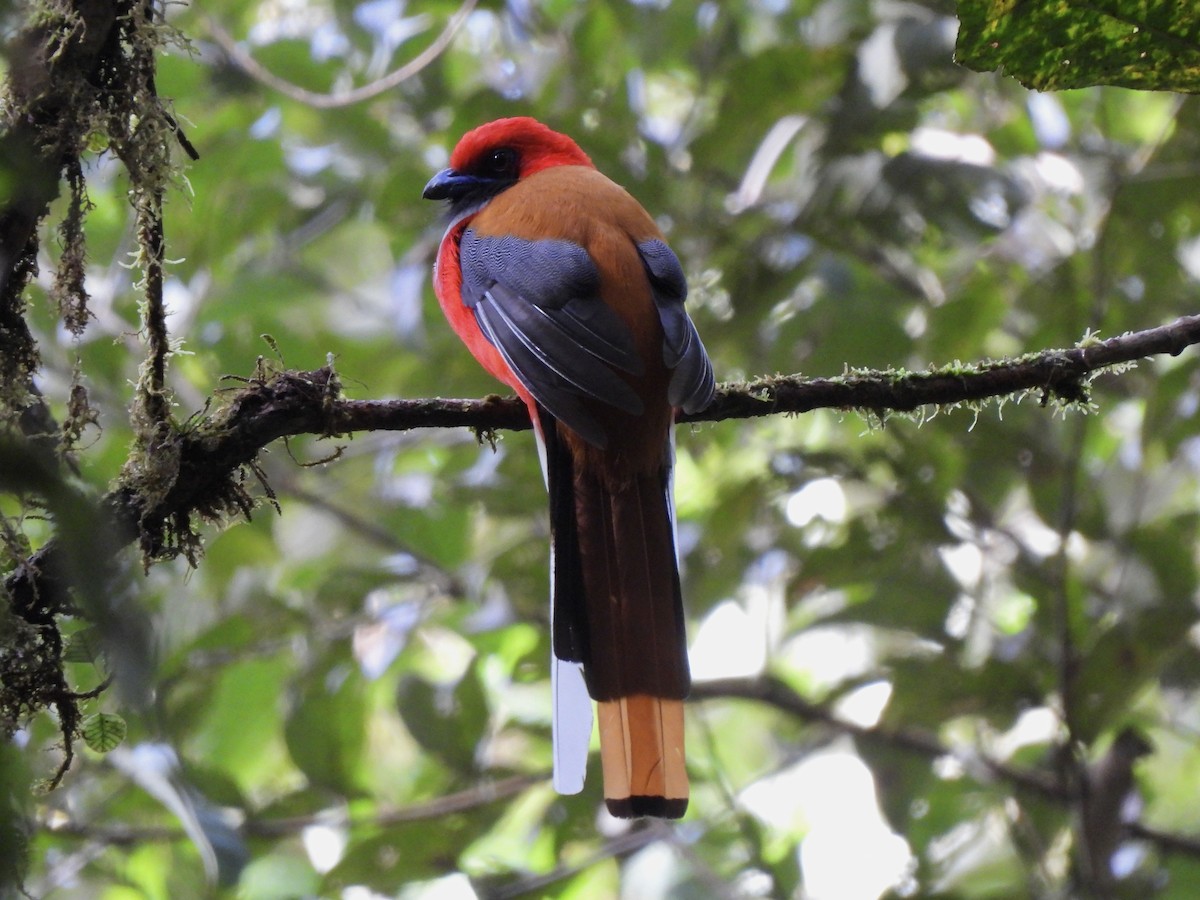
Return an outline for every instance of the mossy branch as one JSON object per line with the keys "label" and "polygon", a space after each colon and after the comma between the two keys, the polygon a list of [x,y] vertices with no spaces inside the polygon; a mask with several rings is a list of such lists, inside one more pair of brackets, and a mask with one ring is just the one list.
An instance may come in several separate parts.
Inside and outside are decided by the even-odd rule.
{"label": "mossy branch", "polygon": [[[263,371],[229,396],[219,411],[201,416],[169,435],[170,447],[155,447],[154,459],[171,459],[171,472],[145,473],[133,466],[104,503],[121,519],[121,533],[140,536],[143,551],[152,558],[196,549],[179,543],[194,516],[212,520],[228,513],[248,513],[253,503],[245,487],[246,472],[263,448],[281,438],[303,435],[334,436],[358,432],[467,427],[479,433],[530,428],[524,404],[514,396],[471,399],[354,400],[343,397],[337,372],[326,367],[312,371]],[[1089,339],[1076,348],[1045,351],[1011,360],[936,368],[924,372],[856,371],[832,379],[776,376],[720,385],[713,403],[697,413],[680,416],[679,422],[713,422],[778,414],[796,414],[823,408],[864,412],[879,416],[929,407],[946,408],[1036,393],[1042,401],[1073,407],[1087,404],[1090,381],[1099,373],[1154,355],[1175,355],[1200,342],[1199,315],[1180,318],[1170,324],[1100,341]]]}
{"label": "mossy branch", "polygon": [[[195,521],[250,515],[256,502],[247,484],[263,477],[255,462],[260,451],[279,438],[307,435],[328,437],[368,431],[391,431],[438,427],[471,427],[481,436],[500,430],[529,429],[527,410],[517,398],[492,396],[482,399],[353,400],[342,397],[339,377],[330,365],[310,372],[267,371],[261,363],[258,374],[229,395],[217,411],[196,416],[182,427],[169,424],[158,431],[160,442],[131,457],[118,486],[97,505],[111,551],[137,541],[146,561],[181,554],[196,562],[201,548]],[[888,413],[970,405],[1037,392],[1042,402],[1081,407],[1087,403],[1090,382],[1099,372],[1121,368],[1150,355],[1177,354],[1200,341],[1200,316],[1188,316],[1166,325],[1101,341],[1088,339],[1071,349],[1045,351],[1012,360],[955,365],[917,373],[853,371],[835,378],[766,377],[742,384],[721,384],[712,405],[696,413],[680,417],[680,422],[711,422],[778,414],[795,414],[822,408],[861,411],[884,418]],[[57,538],[6,577],[4,587],[19,615],[22,608],[43,624],[69,608],[68,592],[70,548]]]}
{"label": "mossy branch", "polygon": [[[1170,324],[1101,341],[1089,338],[1075,348],[1043,351],[1015,359],[940,367],[921,372],[852,370],[838,377],[766,376],[744,383],[721,383],[713,402],[702,411],[678,416],[681,423],[715,422],[785,413],[802,413],[824,408],[861,411],[883,417],[894,412],[911,413],[924,407],[943,408],[967,406],[1035,393],[1041,402],[1067,406],[1087,404],[1091,380],[1098,374],[1155,355],[1175,355],[1200,342],[1200,315],[1183,317]],[[479,400],[338,401],[329,410],[325,433],[383,430],[405,430],[424,427],[470,427],[479,431],[520,430],[531,428],[524,406],[517,398],[492,397]]]}

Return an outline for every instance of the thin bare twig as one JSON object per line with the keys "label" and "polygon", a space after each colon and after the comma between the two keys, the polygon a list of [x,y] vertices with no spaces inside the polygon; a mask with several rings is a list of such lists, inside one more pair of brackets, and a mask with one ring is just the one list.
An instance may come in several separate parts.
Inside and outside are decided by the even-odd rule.
{"label": "thin bare twig", "polygon": [[241,70],[254,79],[291,99],[318,109],[332,109],[363,102],[394,88],[432,63],[446,48],[475,6],[478,0],[464,0],[438,36],[427,48],[407,63],[378,80],[351,90],[335,93],[319,93],[301,87],[278,76],[262,65],[248,52],[213,17],[207,17],[205,21],[211,36]]}
{"label": "thin bare twig", "polygon": [[401,554],[411,559],[415,569],[414,577],[424,583],[434,585],[441,593],[460,599],[466,595],[465,587],[457,577],[431,559],[402,540],[393,532],[364,515],[359,515],[345,508],[323,495],[308,489],[294,479],[283,476],[281,485],[281,478],[273,474],[270,481],[278,488],[279,492],[309,505],[334,518],[350,531],[395,554]]}
{"label": "thin bare twig", "polygon": [[840,718],[827,707],[806,700],[781,681],[768,677],[750,679],[724,679],[694,683],[690,696],[692,700],[726,699],[730,698],[752,700],[764,703],[809,722],[819,723],[864,742],[886,745],[933,759],[948,756],[960,758],[968,769],[1003,781],[1021,790],[1055,801],[1063,801],[1068,797],[1055,778],[1038,771],[1014,767],[978,754],[964,755],[959,751],[942,743],[933,733],[911,728],[890,728],[882,726],[866,726]]}
{"label": "thin bare twig", "polygon": [[[352,816],[344,809],[280,818],[249,818],[240,829],[245,835],[255,837],[278,837],[296,834],[313,825],[353,828],[367,827],[382,828],[401,823],[437,819],[453,813],[464,812],[508,798],[547,780],[548,773],[532,775],[517,775],[496,781],[490,781],[419,804],[380,810],[370,816]],[[69,821],[52,824],[41,822],[39,827],[55,835],[83,839],[108,845],[127,846],[189,840],[188,834],[182,828],[170,826],[99,823]]]}
{"label": "thin bare twig", "polygon": [[351,827],[369,826],[382,828],[403,823],[436,819],[455,813],[468,811],[518,794],[535,785],[546,783],[549,773],[515,775],[496,781],[487,781],[459,792],[448,794],[420,804],[381,810],[372,816],[357,818],[344,811],[331,817],[325,814],[308,815],[274,819],[249,819],[243,829],[250,836],[267,837],[293,834],[317,824]]}
{"label": "thin bare twig", "polygon": [[597,851],[575,862],[561,865],[546,873],[535,874],[502,884],[482,887],[481,895],[489,900],[504,900],[537,894],[553,884],[567,879],[607,859],[628,856],[657,841],[667,839],[671,833],[671,826],[651,819],[629,831],[611,838]]}

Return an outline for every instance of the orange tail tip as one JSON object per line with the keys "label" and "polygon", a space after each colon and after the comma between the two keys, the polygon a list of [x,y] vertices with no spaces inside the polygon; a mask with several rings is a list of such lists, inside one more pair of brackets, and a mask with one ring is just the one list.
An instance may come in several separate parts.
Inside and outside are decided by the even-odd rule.
{"label": "orange tail tip", "polygon": [[598,703],[598,720],[606,806],[612,815],[622,818],[645,816],[680,819],[687,809],[689,794],[684,751],[684,714],[682,701],[635,695],[626,698]]}

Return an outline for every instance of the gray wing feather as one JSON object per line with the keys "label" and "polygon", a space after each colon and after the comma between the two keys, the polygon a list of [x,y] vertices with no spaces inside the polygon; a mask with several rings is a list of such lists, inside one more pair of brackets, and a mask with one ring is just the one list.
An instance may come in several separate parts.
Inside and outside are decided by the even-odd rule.
{"label": "gray wing feather", "polygon": [[[565,240],[532,241],[514,237],[482,237],[467,229],[460,243],[463,300],[474,312],[481,330],[538,403],[593,444],[605,446],[603,430],[583,404],[586,399],[598,400],[636,416],[643,410],[642,401],[616,370],[639,376],[645,369],[630,332],[618,315],[599,298],[599,273],[585,248]],[[672,373],[667,392],[670,404],[693,413],[711,402],[715,385],[710,361],[683,304],[688,289],[679,260],[665,243],[656,239],[638,244],[664,331],[663,360]]]}
{"label": "gray wing feather", "polygon": [[463,300],[474,312],[481,329],[533,397],[559,419],[594,444],[602,447],[606,442],[602,429],[582,403],[587,398],[599,400],[636,416],[644,409],[639,397],[613,369],[638,375],[645,369],[626,324],[599,298],[599,274],[584,248],[563,240],[530,241],[514,237],[480,237],[468,228],[460,243]]}
{"label": "gray wing feather", "polygon": [[654,299],[664,331],[663,360],[672,373],[668,389],[668,402],[690,413],[701,410],[711,403],[715,390],[715,381],[710,360],[684,305],[687,292],[686,279],[678,259],[666,243],[656,238],[639,244],[638,249],[650,278]]}

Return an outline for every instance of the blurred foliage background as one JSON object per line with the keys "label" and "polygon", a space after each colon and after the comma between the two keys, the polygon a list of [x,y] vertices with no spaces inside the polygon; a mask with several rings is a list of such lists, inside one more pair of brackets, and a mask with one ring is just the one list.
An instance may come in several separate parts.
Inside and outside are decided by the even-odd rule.
{"label": "blurred foliage background", "polygon": [[[84,710],[125,716],[129,735],[107,755],[83,748],[60,788],[41,790],[62,759],[54,717],[34,716],[0,752],[0,791],[24,826],[0,859],[24,863],[24,886],[33,897],[188,898],[223,890],[240,897],[562,897],[1192,896],[1200,873],[1200,728],[1196,533],[1200,518],[1200,371],[1191,351],[1098,379],[1087,414],[1018,402],[880,421],[832,411],[680,429],[677,492],[694,665],[703,697],[689,707],[692,804],[683,822],[623,825],[601,813],[598,766],[582,796],[556,797],[550,788],[546,503],[531,436],[502,434],[494,448],[464,429],[290,440],[260,458],[280,508],[208,530],[199,567],[169,561],[133,576],[158,657],[150,707],[131,710],[110,690]],[[181,422],[268,360],[275,366],[316,369],[332,354],[350,397],[482,396],[497,389],[441,321],[428,278],[441,220],[420,191],[463,131],[499,115],[534,115],[575,137],[599,167],[656,214],[689,275],[691,311],[722,379],[998,358],[1159,325],[1196,308],[1200,281],[1200,107],[1180,96],[1098,88],[1044,95],[952,64],[956,25],[950,3],[760,0],[744,3],[515,1],[466,7],[434,0],[217,0],[165,8],[181,39],[158,62],[157,85],[199,152],[166,199],[169,329],[181,345],[168,374]],[[44,357],[38,385],[63,410],[78,368],[100,417],[80,443],[81,479],[99,493],[120,473],[131,439],[128,408],[141,357],[127,173],[110,153],[88,157],[87,274],[93,320],[74,339],[47,302],[65,199],[51,211],[29,314]],[[1131,726],[1154,747],[1135,766],[1142,806],[1106,805],[1111,840],[1085,838],[1115,737]],[[445,51],[391,89],[349,105],[328,100],[411,61],[461,11],[467,17]],[[35,550],[53,531],[45,519],[6,496],[2,512]],[[80,691],[97,686],[105,670],[82,660],[69,670]],[[727,696],[771,684],[789,703]],[[10,31],[25,9],[2,13]]]}

